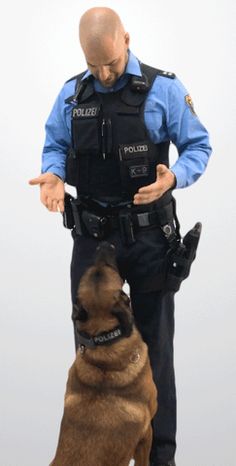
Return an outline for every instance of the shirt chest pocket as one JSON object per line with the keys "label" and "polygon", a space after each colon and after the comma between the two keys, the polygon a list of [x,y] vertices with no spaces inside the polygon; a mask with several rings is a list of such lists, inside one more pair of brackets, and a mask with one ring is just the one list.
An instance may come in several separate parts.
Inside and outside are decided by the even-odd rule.
{"label": "shirt chest pocket", "polygon": [[145,106],[144,113],[144,121],[150,136],[153,142],[156,143],[162,142],[163,139],[166,139],[166,130],[165,117],[163,113],[161,108],[159,108],[156,102],[152,103],[153,102],[147,102]]}

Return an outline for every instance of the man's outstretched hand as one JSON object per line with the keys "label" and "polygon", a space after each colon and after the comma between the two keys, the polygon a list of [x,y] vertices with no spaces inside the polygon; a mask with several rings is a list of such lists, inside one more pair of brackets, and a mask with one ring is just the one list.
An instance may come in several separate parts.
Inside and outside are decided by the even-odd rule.
{"label": "man's outstretched hand", "polygon": [[142,187],[138,191],[134,196],[133,204],[145,204],[150,203],[158,199],[167,191],[175,186],[175,181],[176,181],[174,173],[170,170],[163,164],[159,164],[156,168],[157,176],[155,182],[149,185]]}
{"label": "man's outstretched hand", "polygon": [[[40,197],[41,201],[50,211],[55,212],[59,211],[64,212],[64,199],[65,191],[64,182],[60,178],[53,174],[48,172],[28,181],[30,185],[40,185]],[[134,196],[133,204],[148,204],[158,199],[167,191],[175,186],[175,176],[163,163],[156,166],[157,176],[155,183],[140,188]]]}
{"label": "man's outstretched hand", "polygon": [[48,172],[40,175],[36,178],[29,180],[29,185],[40,185],[40,199],[43,204],[47,207],[47,209],[53,212],[59,212],[57,211],[64,212],[64,197],[65,193],[64,182],[60,178],[53,174]]}

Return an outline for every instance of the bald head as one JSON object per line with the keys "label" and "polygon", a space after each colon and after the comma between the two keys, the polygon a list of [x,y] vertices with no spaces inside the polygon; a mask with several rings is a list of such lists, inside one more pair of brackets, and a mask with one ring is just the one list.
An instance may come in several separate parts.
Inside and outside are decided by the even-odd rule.
{"label": "bald head", "polygon": [[111,87],[124,71],[128,58],[129,34],[126,32],[120,19],[116,12],[109,8],[101,7],[88,9],[81,18],[79,28],[79,36],[81,45],[89,68],[92,74],[106,87]]}
{"label": "bald head", "polygon": [[92,9],[87,10],[81,18],[79,28],[79,34],[81,45],[84,50],[95,46],[96,47],[103,42],[105,37],[110,37],[110,39],[115,40],[121,35],[125,33],[124,28],[121,21],[119,17],[115,11],[109,8],[102,7],[90,8]]}

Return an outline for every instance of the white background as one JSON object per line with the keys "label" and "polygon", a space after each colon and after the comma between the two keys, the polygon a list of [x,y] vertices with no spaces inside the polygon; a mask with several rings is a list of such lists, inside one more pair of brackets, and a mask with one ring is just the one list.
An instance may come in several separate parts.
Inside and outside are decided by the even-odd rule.
{"label": "white background", "polygon": [[[47,466],[54,455],[63,406],[63,398],[68,370],[74,358],[74,346],[72,334],[69,271],[72,243],[69,232],[63,229],[60,214],[49,213],[39,202],[39,189],[26,184],[29,178],[39,175],[41,151],[44,140],[44,124],[54,100],[65,80],[85,69],[85,62],[78,42],[77,31],[79,17],[89,7],[100,6],[100,2],[69,0],[9,1],[1,9],[1,172],[1,297],[0,320],[1,370],[0,422],[1,426],[0,466]],[[235,395],[236,391],[235,360],[235,188],[235,115],[233,111],[235,84],[232,65],[234,59],[232,41],[234,0],[173,0],[117,1],[104,1],[102,5],[114,8],[120,15],[131,36],[131,49],[142,61],[163,69],[174,71],[188,89],[193,99],[197,113],[210,132],[214,152],[206,172],[194,186],[176,193],[183,234],[199,220],[203,222],[203,231],[197,259],[193,266],[191,276],[183,285],[176,299],[175,365],[178,396],[178,441],[177,466],[232,466],[235,462]]]}

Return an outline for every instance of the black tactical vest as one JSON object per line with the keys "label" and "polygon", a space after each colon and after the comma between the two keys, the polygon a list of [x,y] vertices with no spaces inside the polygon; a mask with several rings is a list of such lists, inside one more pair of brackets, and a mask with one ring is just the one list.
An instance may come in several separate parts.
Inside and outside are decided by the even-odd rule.
{"label": "black tactical vest", "polygon": [[162,163],[168,166],[168,158],[169,140],[155,145],[151,140],[144,122],[144,108],[145,100],[155,78],[159,74],[172,78],[175,76],[171,73],[167,73],[141,64],[142,77],[131,76],[126,86],[117,92],[107,93],[96,93],[93,86],[93,77],[80,81],[83,74],[78,76],[75,95],[65,101],[75,103],[72,110],[72,147],[67,158],[66,183],[76,186],[78,194],[100,199],[113,198],[121,200],[131,200],[140,187],[153,183],[156,179],[156,164]]}

